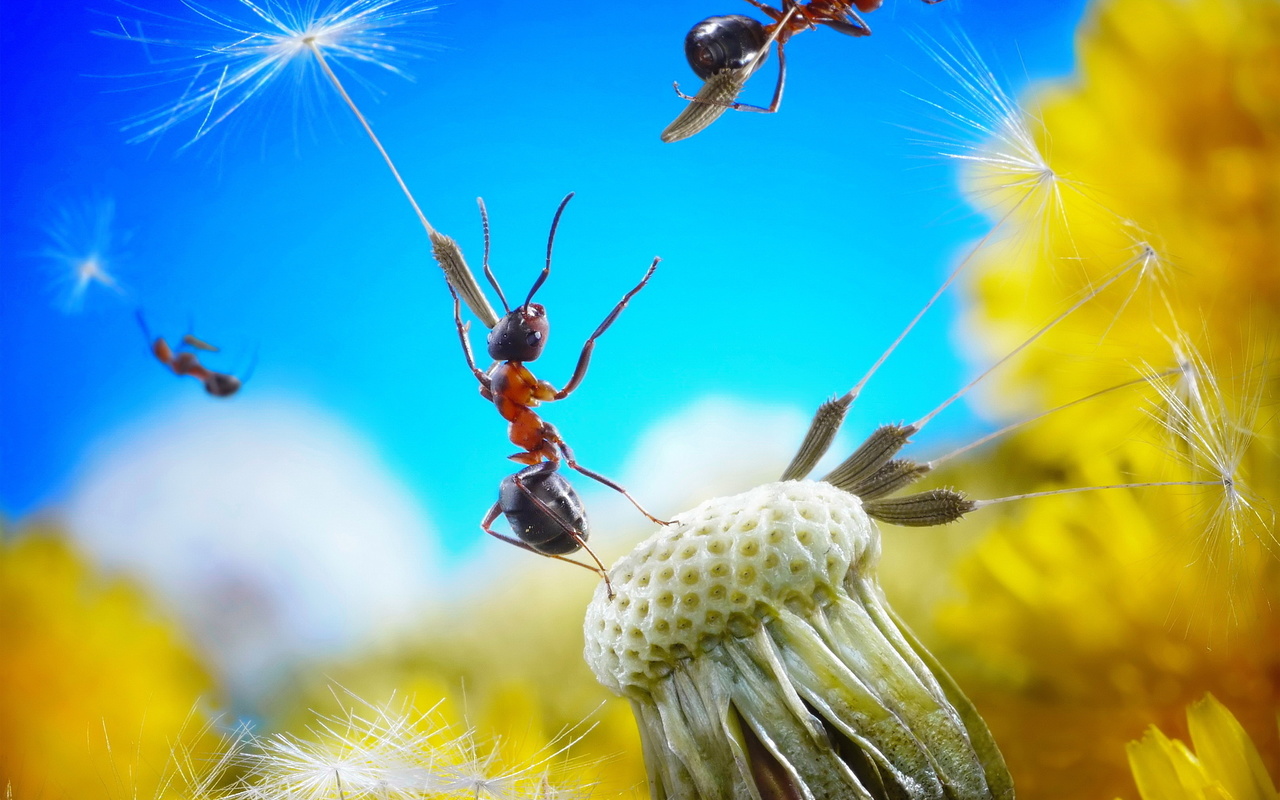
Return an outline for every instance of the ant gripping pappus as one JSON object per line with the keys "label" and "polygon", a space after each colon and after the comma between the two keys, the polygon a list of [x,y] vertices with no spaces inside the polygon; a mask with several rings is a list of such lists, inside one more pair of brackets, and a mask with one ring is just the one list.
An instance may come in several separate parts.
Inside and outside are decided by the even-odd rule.
{"label": "ant gripping pappus", "polygon": [[[588,528],[582,502],[570,483],[557,471],[562,459],[569,467],[623,494],[645,517],[658,524],[669,524],[646,511],[621,485],[581,465],[554,426],[539,417],[533,409],[541,403],[563,399],[573,392],[585,377],[597,339],[611,326],[634,295],[644,288],[661,260],[656,257],[638,284],[627,292],[584,344],[572,377],[561,389],[535,377],[525,364],[541,356],[550,328],[545,306],[531,301],[549,275],[554,238],[562,212],[574,194],[570,193],[562,200],[553,218],[547,246],[546,264],[521,305],[512,310],[489,265],[490,237],[487,213],[482,199],[479,204],[484,234],[483,272],[500,299],[505,313],[487,334],[487,351],[495,363],[487,372],[477,368],[468,337],[469,323],[462,322],[459,296],[452,283],[447,282],[454,302],[455,323],[467,363],[480,385],[480,395],[492,402],[509,425],[509,438],[522,449],[508,458],[528,466],[501,482],[499,497],[480,524],[489,535],[532,552],[576,564],[601,575],[612,598],[612,589],[604,566],[586,543]],[[517,539],[498,533],[489,526],[503,513]],[[595,563],[595,567],[563,557],[584,548]]]}
{"label": "ant gripping pappus", "polygon": [[[776,113],[781,101],[786,78],[785,45],[795,33],[823,25],[848,36],[861,37],[871,35],[871,30],[859,14],[875,11],[882,6],[882,0],[783,0],[781,10],[755,0],[746,0],[773,20],[767,25],[744,15],[712,16],[696,24],[685,37],[685,55],[691,67],[704,84],[695,97],[684,94],[675,83],[675,92],[690,104],[660,135],[663,142],[673,142],[693,136],[703,130],[729,109],[767,113]],[[776,41],[779,69],[773,99],[767,108],[737,102],[736,98],[749,78],[764,61]],[[922,0],[927,4],[936,4],[942,0]]]}
{"label": "ant gripping pappus", "polygon": [[213,371],[199,363],[196,351],[216,353],[219,349],[189,333],[183,336],[177,348],[172,348],[163,337],[153,337],[139,308],[135,315],[153,355],[176,375],[183,376],[190,375],[201,381],[207,393],[216,397],[225,398],[236,394],[248,379],[248,374],[242,379],[230,374]]}

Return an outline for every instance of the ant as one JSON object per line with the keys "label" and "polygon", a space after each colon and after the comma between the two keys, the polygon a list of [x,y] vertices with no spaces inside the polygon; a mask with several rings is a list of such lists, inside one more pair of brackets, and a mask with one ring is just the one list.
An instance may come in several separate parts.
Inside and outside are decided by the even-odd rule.
{"label": "ant", "polygon": [[[786,74],[784,46],[795,33],[824,25],[847,36],[862,37],[871,35],[871,29],[857,12],[868,13],[881,8],[882,0],[783,0],[781,10],[755,0],[746,0],[774,21],[767,25],[744,15],[712,16],[696,24],[684,39],[686,57],[695,74],[706,83],[695,97],[680,91],[678,82],[674,84],[676,94],[691,103],[663,132],[661,138],[666,143],[687,138],[703,130],[728,109],[775,114],[781,103]],[[748,78],[764,61],[771,45],[777,43],[779,71],[772,101],[767,108],[736,102],[736,98]],[[922,0],[927,4],[936,4],[943,0]]]}
{"label": "ant", "polygon": [[163,337],[152,337],[140,308],[135,314],[153,355],[178,376],[192,375],[202,382],[207,393],[220,398],[230,397],[238,392],[248,378],[240,379],[233,375],[213,371],[199,363],[197,351],[216,353],[219,349],[189,333],[183,336],[177,348],[172,348]]}
{"label": "ant", "polygon": [[[553,217],[547,248],[546,264],[522,304],[512,310],[489,265],[490,239],[489,222],[483,200],[479,200],[484,236],[483,273],[497,293],[505,313],[487,334],[487,351],[495,363],[487,372],[477,368],[468,337],[469,323],[462,322],[458,292],[447,281],[454,303],[455,323],[468,366],[479,382],[481,396],[492,402],[509,424],[509,439],[522,449],[508,458],[528,466],[502,480],[498,501],[489,509],[480,526],[489,535],[529,551],[575,564],[598,573],[604,579],[610,599],[614,595],[606,570],[586,542],[588,529],[582,502],[570,483],[557,470],[562,460],[572,469],[623,494],[645,517],[658,524],[670,524],[649,514],[621,485],[579,464],[570,448],[552,424],[541,419],[533,409],[541,403],[564,399],[584,380],[596,340],[611,326],[633,296],[645,287],[661,259],[655,258],[640,282],[626,294],[585,342],[572,377],[561,389],[535,377],[525,364],[541,356],[550,328],[545,306],[531,301],[550,273],[552,248],[560,217],[574,193],[570,193],[562,200]],[[498,533],[490,527],[500,513],[504,515],[518,539]],[[563,557],[584,548],[597,567]]]}

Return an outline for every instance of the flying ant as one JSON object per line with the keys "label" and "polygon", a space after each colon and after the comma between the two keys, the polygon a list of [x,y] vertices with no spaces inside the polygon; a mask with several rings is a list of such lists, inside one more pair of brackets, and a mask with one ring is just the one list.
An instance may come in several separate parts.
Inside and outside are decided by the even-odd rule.
{"label": "flying ant", "polygon": [[216,353],[219,349],[189,333],[183,336],[177,348],[172,348],[163,337],[153,337],[144,318],[142,311],[138,310],[135,315],[153,355],[178,376],[192,375],[202,382],[207,393],[220,398],[230,397],[238,392],[248,377],[242,379],[230,374],[213,371],[199,363],[197,351]]}
{"label": "flying ant", "polygon": [[[860,37],[871,35],[871,29],[857,12],[868,13],[881,7],[883,0],[783,0],[781,10],[755,0],[746,0],[773,20],[767,25],[744,15],[712,16],[696,24],[685,37],[685,55],[691,67],[704,84],[695,97],[680,91],[678,81],[674,86],[678,96],[691,103],[660,135],[663,142],[673,142],[692,136],[709,126],[728,109],[772,113],[777,111],[781,101],[786,78],[785,45],[795,33],[824,25],[847,36]],[[767,108],[737,102],[736,98],[751,75],[764,62],[773,43],[777,45],[779,68],[773,99]],[[936,4],[942,0],[922,0],[927,4]]]}
{"label": "flying ant", "polygon": [[[570,193],[561,201],[551,224],[545,265],[522,304],[512,310],[489,265],[490,236],[487,212],[481,199],[479,203],[484,233],[483,273],[498,295],[505,313],[487,334],[487,351],[495,363],[487,372],[477,368],[468,337],[469,323],[462,322],[459,296],[452,283],[447,283],[454,300],[455,323],[467,364],[479,382],[481,396],[491,401],[509,424],[509,439],[522,449],[508,458],[529,466],[502,480],[499,497],[481,522],[482,529],[491,536],[530,551],[578,565],[601,574],[612,597],[612,589],[604,566],[586,543],[588,528],[581,500],[569,482],[557,470],[562,460],[571,468],[623,494],[643,514],[657,524],[668,524],[648,513],[621,485],[579,464],[556,428],[532,410],[541,403],[563,399],[579,387],[586,374],[596,340],[610,327],[634,295],[646,285],[660,261],[656,256],[643,278],[621,300],[585,342],[572,377],[561,389],[535,377],[525,364],[541,356],[550,328],[545,306],[531,301],[550,273],[553,240],[563,211],[574,194]],[[489,526],[503,513],[518,539],[498,533]],[[594,568],[563,556],[584,548],[596,564]]]}

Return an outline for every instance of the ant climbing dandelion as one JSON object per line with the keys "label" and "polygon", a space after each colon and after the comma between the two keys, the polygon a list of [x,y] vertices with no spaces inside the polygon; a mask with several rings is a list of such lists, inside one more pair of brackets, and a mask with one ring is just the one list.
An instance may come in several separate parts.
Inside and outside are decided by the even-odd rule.
{"label": "ant climbing dandelion", "polygon": [[[673,142],[690,137],[702,131],[728,110],[775,113],[780,106],[786,78],[785,45],[796,33],[823,25],[845,35],[857,37],[871,36],[871,29],[859,14],[877,10],[884,0],[783,0],[781,10],[754,0],[746,0],[772,19],[771,23],[765,24],[745,15],[712,16],[696,24],[685,37],[685,55],[691,67],[704,84],[694,97],[681,92],[677,82],[674,86],[678,96],[690,102],[686,109],[660,134],[663,142]],[[776,44],[778,54],[778,76],[772,100],[768,108],[740,103],[736,99],[750,77],[764,62],[771,47]],[[922,0],[929,5],[942,0]]]}
{"label": "ant climbing dandelion", "polygon": [[[618,483],[578,463],[571,449],[552,424],[542,419],[533,409],[541,403],[561,400],[576,390],[585,377],[596,341],[616,320],[632,298],[647,285],[660,260],[656,256],[641,280],[620,300],[584,344],[570,380],[561,389],[535,377],[526,365],[541,356],[550,330],[546,308],[532,299],[550,274],[553,243],[560,218],[573,193],[562,199],[551,224],[544,269],[534,282],[523,303],[512,309],[489,265],[490,235],[488,219],[483,200],[479,201],[484,237],[483,272],[496,292],[505,312],[488,333],[486,350],[495,363],[487,372],[476,365],[468,336],[469,323],[462,322],[460,297],[451,282],[448,286],[453,297],[455,324],[467,363],[480,385],[480,395],[493,403],[509,425],[509,439],[522,449],[508,458],[529,466],[502,480],[499,499],[484,517],[480,527],[488,534],[518,547],[582,566],[600,574],[609,586],[606,569],[587,544],[588,528],[582,502],[569,482],[557,472],[561,460],[574,470],[621,493],[646,517],[657,524],[668,524],[649,513]],[[500,513],[505,515],[517,539],[498,533],[490,527]],[[563,557],[584,548],[595,563],[595,568]]]}

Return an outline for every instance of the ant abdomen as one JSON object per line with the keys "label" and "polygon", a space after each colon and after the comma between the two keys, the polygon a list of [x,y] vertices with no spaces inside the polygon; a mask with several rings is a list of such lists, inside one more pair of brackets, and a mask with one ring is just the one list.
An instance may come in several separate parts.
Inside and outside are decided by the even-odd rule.
{"label": "ant abdomen", "polygon": [[[500,487],[499,506],[512,530],[522,542],[538,552],[549,555],[565,555],[579,550],[588,536],[588,526],[582,502],[570,483],[554,469],[519,473],[504,478]],[[517,483],[517,479],[524,485],[524,492]]]}
{"label": "ant abdomen", "polygon": [[697,76],[705,81],[715,74],[727,69],[732,70],[746,67],[758,58],[768,39],[762,24],[756,20],[742,15],[727,15],[711,17],[695,25],[686,36],[685,43],[686,58]]}
{"label": "ant abdomen", "polygon": [[224,398],[232,396],[240,389],[242,384],[241,380],[232,375],[221,373],[211,372],[204,382],[204,386],[207,393],[216,397]]}

